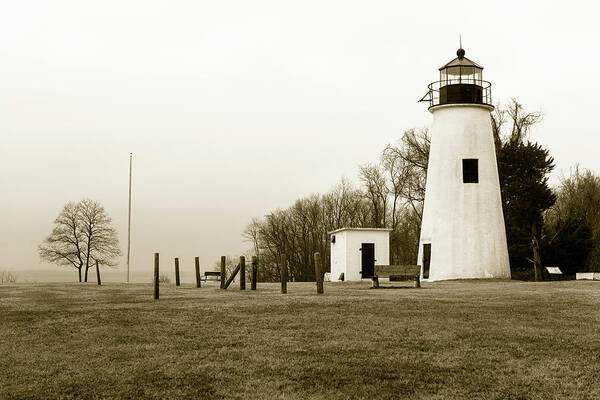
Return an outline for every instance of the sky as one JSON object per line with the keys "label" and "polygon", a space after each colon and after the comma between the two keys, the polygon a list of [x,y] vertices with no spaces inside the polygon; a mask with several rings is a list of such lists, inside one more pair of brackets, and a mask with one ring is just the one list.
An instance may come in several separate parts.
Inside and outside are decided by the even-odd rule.
{"label": "sky", "polygon": [[[555,160],[554,184],[576,164],[600,173],[597,109],[600,30],[597,21],[600,6],[588,1],[467,2],[339,1],[81,1],[3,1],[0,10],[0,270],[57,269],[38,260],[37,246],[51,231],[52,223],[66,202],[89,198],[102,202],[112,219],[126,253],[129,152],[133,152],[132,238],[131,266],[134,276],[151,271],[154,251],[167,263],[178,256],[184,268],[193,268],[193,258],[199,255],[203,268],[210,268],[221,255],[238,255],[250,247],[240,235],[250,219],[290,205],[298,198],[327,191],[343,177],[357,182],[358,165],[377,161],[382,148],[397,141],[405,129],[428,126],[432,120],[425,103],[416,102],[426,93],[427,84],[438,79],[438,68],[455,57],[460,34],[467,57],[484,66],[483,79],[491,81],[494,102],[516,98],[529,110],[541,110],[545,116],[530,137],[549,149]],[[118,271],[126,271],[124,256]]]}

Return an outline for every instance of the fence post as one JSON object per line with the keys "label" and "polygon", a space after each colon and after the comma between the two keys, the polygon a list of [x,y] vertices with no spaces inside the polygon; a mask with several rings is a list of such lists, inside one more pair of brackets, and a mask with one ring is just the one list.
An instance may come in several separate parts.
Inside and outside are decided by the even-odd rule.
{"label": "fence post", "polygon": [[320,254],[319,252],[315,252],[314,254],[315,272],[317,291],[318,294],[322,294],[324,293],[323,282],[323,275],[322,268],[320,260]]}
{"label": "fence post", "polygon": [[176,286],[180,286],[180,282],[179,265],[179,259],[177,256],[175,259],[175,276]]}
{"label": "fence post", "polygon": [[225,285],[226,265],[226,256],[221,256],[221,260],[220,275],[221,283],[220,288],[223,289],[224,289]]}
{"label": "fence post", "polygon": [[154,256],[154,299],[159,299],[159,253],[155,253]]}
{"label": "fence post", "polygon": [[414,287],[416,288],[420,288],[421,286],[420,279],[420,275],[416,275],[415,278]]}
{"label": "fence post", "polygon": [[197,288],[200,288],[201,286],[200,265],[199,267],[199,257],[195,257],[195,268],[196,282]]}
{"label": "fence post", "polygon": [[251,283],[251,290],[256,290],[257,285],[258,267],[258,260],[257,256],[252,256],[252,273],[251,278],[252,276]]}
{"label": "fence post", "polygon": [[99,264],[97,260],[96,259],[96,264],[97,280],[97,284],[100,285],[101,285],[101,281],[99,269]]}
{"label": "fence post", "polygon": [[245,257],[241,255],[240,260],[240,290],[246,290],[246,284],[245,261]]}
{"label": "fence post", "polygon": [[281,294],[286,294],[287,292],[287,278],[288,280],[287,273],[287,261],[285,255],[281,257],[280,266],[281,289]]}

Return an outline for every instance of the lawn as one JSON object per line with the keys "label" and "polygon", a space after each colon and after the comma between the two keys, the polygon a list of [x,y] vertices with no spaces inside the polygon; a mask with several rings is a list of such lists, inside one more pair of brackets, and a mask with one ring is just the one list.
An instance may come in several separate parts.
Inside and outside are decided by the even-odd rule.
{"label": "lawn", "polygon": [[110,284],[100,287],[93,284],[21,284],[0,286],[0,399],[50,398],[115,399],[131,398],[264,399],[517,399],[600,399],[600,282],[577,281],[542,283],[507,281],[458,281],[424,284],[422,289],[405,288],[372,290],[368,284],[325,284],[325,295],[316,296],[314,283],[289,283],[287,295],[281,295],[277,284],[259,284],[258,292],[241,291],[235,286],[223,292],[212,284],[199,289],[190,286],[161,288],[161,300],[153,301],[151,284]]}

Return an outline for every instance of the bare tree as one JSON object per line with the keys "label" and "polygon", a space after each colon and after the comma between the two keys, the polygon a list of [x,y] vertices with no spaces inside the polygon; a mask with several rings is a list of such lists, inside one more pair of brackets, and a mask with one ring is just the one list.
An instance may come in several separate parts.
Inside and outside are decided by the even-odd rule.
{"label": "bare tree", "polygon": [[80,214],[82,233],[82,238],[85,242],[85,276],[84,281],[87,282],[89,269],[93,267],[97,261],[99,265],[110,266],[116,266],[114,259],[122,254],[120,248],[116,230],[112,227],[111,220],[104,208],[100,203],[89,199],[85,199],[80,202]]}
{"label": "bare tree", "polygon": [[539,111],[525,112],[522,105],[514,98],[512,98],[509,105],[505,107],[498,103],[491,115],[492,121],[492,130],[497,154],[504,143],[522,143],[528,138],[531,128],[538,123],[542,121],[544,115]]}
{"label": "bare tree", "polygon": [[386,226],[386,219],[388,200],[389,189],[387,186],[387,182],[383,172],[379,165],[371,164],[367,164],[360,167],[360,178],[364,186],[367,197],[371,203],[373,211],[373,223],[376,228]]}
{"label": "bare tree", "polygon": [[261,221],[255,217],[251,221],[244,230],[242,235],[245,240],[251,242],[253,246],[255,256],[259,256],[260,249],[259,236]]}
{"label": "bare tree", "polygon": [[430,137],[427,128],[421,129],[411,129],[404,132],[400,141],[400,154],[404,160],[408,164],[409,170],[407,176],[408,182],[405,186],[404,196],[409,202],[414,211],[421,217],[419,211],[422,207],[425,195],[425,189],[430,148]]}
{"label": "bare tree", "polygon": [[410,166],[402,156],[401,148],[389,145],[383,150],[381,157],[381,164],[385,172],[386,172],[389,183],[389,191],[392,199],[391,210],[391,228],[395,230],[398,222],[398,214],[401,199],[406,191],[406,187],[409,182]]}
{"label": "bare tree", "polygon": [[369,202],[366,198],[364,192],[354,188],[350,182],[343,177],[340,182],[334,186],[332,191],[323,195],[321,200],[323,209],[322,212],[323,223],[328,231],[344,227],[357,226],[361,226],[365,227],[370,225],[372,220],[372,214]]}
{"label": "bare tree", "polygon": [[63,208],[54,222],[55,226],[50,234],[40,245],[38,249],[41,260],[60,265],[70,265],[78,270],[79,282],[82,282],[82,270],[84,263],[82,252],[83,245],[82,240],[80,213],[80,203],[69,202]]}
{"label": "bare tree", "polygon": [[347,179],[343,178],[333,189],[332,192],[324,196],[325,197],[324,202],[328,205],[329,215],[331,219],[328,224],[334,229],[342,228],[347,219],[347,213],[352,210],[348,209],[349,196],[350,197],[353,190],[351,183]]}
{"label": "bare tree", "polygon": [[542,113],[538,111],[524,113],[523,107],[517,100],[513,98],[510,105],[507,108],[507,113],[512,122],[512,128],[509,140],[510,142],[519,143],[524,142],[527,137],[532,126],[540,122],[543,117]]}
{"label": "bare tree", "polygon": [[61,265],[71,265],[78,270],[79,282],[82,282],[82,272],[85,271],[85,282],[87,282],[88,270],[94,266],[97,261],[100,265],[115,266],[115,258],[121,255],[116,229],[112,227],[110,218],[100,203],[88,199],[84,199],[78,203],[70,202],[66,204],[61,212],[54,222],[55,226],[51,234],[39,245],[39,255],[42,260]]}
{"label": "bare tree", "polygon": [[391,198],[391,207],[390,211],[391,227],[392,230],[390,240],[390,263],[395,264],[400,258],[400,237],[398,229],[399,218],[404,210],[405,206],[405,202],[403,198],[407,186],[410,182],[411,167],[402,156],[402,152],[399,147],[388,145],[383,151],[381,157],[381,165],[387,176],[389,190],[389,194]]}

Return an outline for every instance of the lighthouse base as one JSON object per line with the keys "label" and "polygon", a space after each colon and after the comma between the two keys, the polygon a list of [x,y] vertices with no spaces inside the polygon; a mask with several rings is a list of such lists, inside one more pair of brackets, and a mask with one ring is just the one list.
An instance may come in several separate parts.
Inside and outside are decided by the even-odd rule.
{"label": "lighthouse base", "polygon": [[418,257],[417,263],[422,266],[422,279],[427,280],[510,278],[510,270],[495,151],[491,125],[490,106],[471,104],[439,105],[430,109],[433,115],[431,131],[431,143]]}

